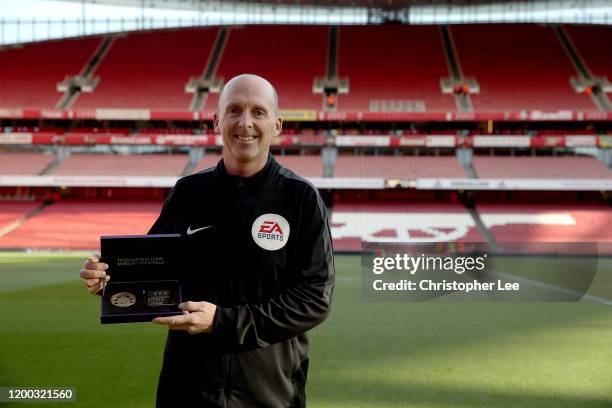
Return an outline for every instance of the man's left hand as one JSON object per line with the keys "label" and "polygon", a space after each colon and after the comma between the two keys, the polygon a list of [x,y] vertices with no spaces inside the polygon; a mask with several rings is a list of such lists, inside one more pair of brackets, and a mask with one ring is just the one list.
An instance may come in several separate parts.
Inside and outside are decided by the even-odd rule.
{"label": "man's left hand", "polygon": [[167,325],[172,330],[184,330],[191,334],[202,333],[208,333],[212,332],[214,316],[217,306],[211,303],[203,301],[199,302],[188,301],[177,305],[183,311],[183,315],[178,316],[158,317],[151,321],[156,324]]}

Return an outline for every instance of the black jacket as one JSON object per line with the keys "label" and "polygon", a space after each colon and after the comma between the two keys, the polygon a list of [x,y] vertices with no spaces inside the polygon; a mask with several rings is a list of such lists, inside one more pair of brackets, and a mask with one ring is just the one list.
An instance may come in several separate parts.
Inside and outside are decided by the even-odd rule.
{"label": "black jacket", "polygon": [[191,335],[183,331],[169,331],[167,339],[157,396],[157,407],[305,407],[305,387],[308,365],[308,341],[305,332],[323,321],[328,316],[334,282],[333,252],[326,209],[316,189],[309,183],[278,164],[270,154],[265,168],[251,177],[245,178],[228,175],[222,161],[214,168],[180,179],[168,197],[161,212],[149,233],[180,233],[185,235],[190,256],[181,272],[184,283],[183,300],[204,300],[218,305],[212,333]]}

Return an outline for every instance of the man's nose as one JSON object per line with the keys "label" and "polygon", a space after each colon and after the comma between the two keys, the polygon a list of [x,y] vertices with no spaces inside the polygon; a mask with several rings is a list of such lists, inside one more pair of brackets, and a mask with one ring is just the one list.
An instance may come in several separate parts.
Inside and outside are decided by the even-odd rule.
{"label": "man's nose", "polygon": [[246,111],[242,113],[242,114],[239,121],[239,126],[243,127],[244,128],[251,128],[253,125],[253,121],[250,112]]}

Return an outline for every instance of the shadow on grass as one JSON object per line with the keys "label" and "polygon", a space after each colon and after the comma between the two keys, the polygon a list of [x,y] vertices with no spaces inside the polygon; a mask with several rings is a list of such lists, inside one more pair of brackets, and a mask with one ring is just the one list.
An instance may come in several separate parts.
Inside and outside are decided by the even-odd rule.
{"label": "shadow on grass", "polygon": [[309,404],[313,407],[403,407],[407,408],[420,406],[435,407],[455,407],[474,408],[479,407],[518,408],[609,408],[612,404],[612,398],[607,398],[572,396],[540,395],[508,390],[503,392],[483,391],[443,385],[431,386],[419,384],[391,384],[384,381],[350,380],[334,377],[333,381],[335,386],[338,390],[353,390],[349,393],[341,393],[341,397],[334,393],[318,394],[313,397],[313,392],[309,393]]}

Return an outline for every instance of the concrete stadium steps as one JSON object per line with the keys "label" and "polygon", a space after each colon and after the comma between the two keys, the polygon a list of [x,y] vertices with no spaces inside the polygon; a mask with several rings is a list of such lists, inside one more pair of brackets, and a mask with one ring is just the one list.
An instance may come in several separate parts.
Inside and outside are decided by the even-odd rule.
{"label": "concrete stadium steps", "polygon": [[[249,73],[261,75],[274,84],[279,96],[279,105],[281,109],[303,109],[322,110],[322,96],[312,93],[314,77],[323,77],[325,73],[326,54],[329,26],[256,26],[232,27],[216,73],[216,77],[223,77],[226,81],[238,74]],[[204,110],[215,110],[218,102],[218,94],[211,94],[206,101]],[[261,44],[274,45],[274,51],[263,58]]]}
{"label": "concrete stadium steps", "polygon": [[0,237],[4,229],[24,218],[30,213],[42,205],[40,201],[0,201]]}
{"label": "concrete stadium steps", "polygon": [[194,173],[196,173],[209,168],[214,167],[218,164],[219,160],[221,160],[221,155],[219,154],[207,154],[202,158],[196,166],[195,169]]}
{"label": "concrete stadium steps", "polygon": [[[457,25],[450,28],[457,55],[457,63],[465,77],[476,79],[481,93],[469,95],[475,112],[538,110],[594,111],[597,107],[588,95],[576,93],[569,81],[577,73],[552,28],[533,24],[485,24],[479,25]],[[441,94],[440,79],[450,77],[438,26],[383,25],[379,26],[343,26],[338,28],[337,75],[349,82],[349,93],[338,95],[337,112],[369,111],[371,100],[424,102],[426,112],[456,112],[454,97]],[[121,109],[184,112],[190,111],[193,94],[185,93],[185,86],[191,77],[202,77],[219,27],[158,30],[118,34],[108,52],[93,73],[100,81],[91,93],[81,93],[70,107],[76,110]],[[242,27],[231,27],[216,70],[209,79],[228,79],[237,74],[247,72],[263,75],[275,85],[279,93],[281,109],[323,110],[322,95],[313,93],[313,80],[325,77],[330,26],[289,26],[255,25]],[[62,96],[55,88],[65,77],[79,74],[102,42],[101,36],[26,44],[19,48],[6,48],[0,51],[0,108],[27,109],[54,108]],[[605,52],[611,35],[608,27],[567,27],[568,36],[594,75],[612,77],[610,54]],[[277,51],[268,58],[261,58],[261,50],[253,44],[253,39],[265,44],[274,44]],[[216,108],[218,93],[207,96],[203,109],[208,112]],[[146,117],[146,111],[130,113]]]}
{"label": "concrete stadium steps", "polygon": [[40,175],[53,161],[55,157],[49,154],[37,153],[21,153],[13,152],[11,153],[0,153],[0,175]]}
{"label": "concrete stadium steps", "polygon": [[117,38],[94,75],[100,77],[100,81],[93,93],[82,93],[71,108],[77,109],[84,108],[108,108],[188,111],[193,95],[185,92],[185,86],[191,76],[199,76],[204,69],[218,28],[200,28],[195,29],[167,30],[138,33],[130,33],[123,37]]}
{"label": "concrete stadium steps", "polygon": [[524,110],[542,110],[546,111],[569,110],[595,110],[596,107],[588,95],[577,94],[570,84],[570,78],[577,75],[570,60],[550,27],[524,24],[518,25],[485,25],[458,25],[451,27],[460,64],[466,77],[474,77],[480,85],[480,93],[470,96],[475,111]]}
{"label": "concrete stadium steps", "polygon": [[593,76],[607,76],[608,80],[612,82],[612,55],[609,51],[609,44],[612,44],[612,28],[605,26],[574,26],[568,25],[564,27],[566,31],[583,60],[588,66]]}
{"label": "concrete stadium steps", "polygon": [[100,43],[102,37],[89,37],[80,39],[71,39],[28,44],[18,48],[8,48],[0,51],[0,108],[54,108],[62,95],[57,89],[57,83],[61,82],[68,75],[73,76],[78,74]]}
{"label": "concrete stadium steps", "polygon": [[122,235],[145,234],[156,219],[162,205],[161,201],[120,201],[116,202],[110,201],[71,200],[52,204],[14,230],[4,236],[0,237],[0,248],[72,249],[80,249],[87,250],[99,248],[99,236],[104,235]]}
{"label": "concrete stadium steps", "polygon": [[[320,26],[247,26],[231,28],[217,71],[216,77],[223,77],[226,81],[236,75],[246,72],[263,76],[274,84],[279,96],[279,108],[284,109],[307,109],[320,110],[322,97],[312,93],[312,85],[315,77],[324,77],[328,27]],[[254,38],[260,44],[273,44],[281,53],[269,58],[262,58],[260,48],[253,45]],[[216,110],[219,94],[211,94],[206,100],[203,110]]]}

